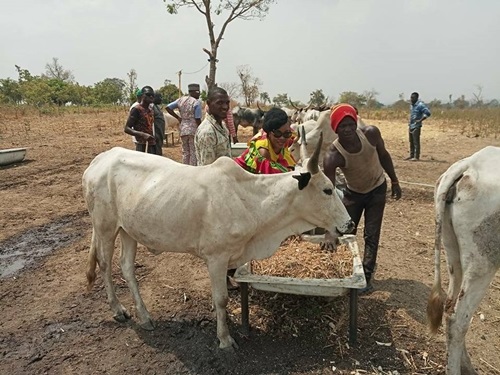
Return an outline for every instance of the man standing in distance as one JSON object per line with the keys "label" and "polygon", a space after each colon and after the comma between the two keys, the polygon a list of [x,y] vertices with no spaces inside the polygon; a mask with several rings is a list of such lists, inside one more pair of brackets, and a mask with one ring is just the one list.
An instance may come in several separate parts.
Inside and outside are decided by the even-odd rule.
{"label": "man standing in distance", "polygon": [[422,125],[422,121],[431,116],[431,113],[426,105],[419,99],[419,94],[416,92],[412,92],[410,99],[411,103],[410,108],[409,131],[410,155],[404,160],[418,161],[420,157],[420,138]]}
{"label": "man standing in distance", "polygon": [[365,247],[364,251],[363,264],[367,285],[361,292],[371,292],[373,288],[372,283],[375,269],[383,216],[386,200],[387,183],[384,170],[391,180],[391,194],[394,199],[400,199],[402,194],[396,175],[391,157],[385,146],[379,129],[374,126],[367,126],[361,129],[357,127],[357,115],[355,109],[347,104],[340,104],[333,107],[330,118],[331,128],[339,135],[325,155],[323,164],[325,174],[335,184],[336,169],[340,168],[344,174],[347,186],[344,192],[343,202],[351,218],[355,223],[357,228],[363,213],[365,222],[364,233]]}
{"label": "man standing in distance", "polygon": [[154,122],[153,111],[150,106],[153,102],[154,96],[154,91],[150,86],[146,86],[141,89],[142,97],[139,105],[136,105],[130,109],[129,116],[124,129],[125,133],[134,136],[136,140],[136,151],[145,152],[147,147],[147,152],[149,153],[156,154],[156,144],[154,134]]}
{"label": "man standing in distance", "polygon": [[[202,111],[201,104],[199,100],[200,94],[200,88],[199,84],[188,84],[188,94],[167,105],[166,110],[169,114],[176,118],[179,122],[180,135],[182,144],[182,162],[185,164],[197,166],[194,138],[197,129],[201,122]],[[173,110],[178,109],[180,113],[179,117]]]}

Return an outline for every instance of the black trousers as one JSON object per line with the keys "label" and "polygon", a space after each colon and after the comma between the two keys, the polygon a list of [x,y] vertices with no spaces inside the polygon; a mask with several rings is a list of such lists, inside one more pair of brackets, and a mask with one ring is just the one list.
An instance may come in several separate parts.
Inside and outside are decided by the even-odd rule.
{"label": "black trousers", "polygon": [[380,186],[365,194],[356,193],[346,188],[344,192],[344,197],[343,202],[349,214],[356,225],[355,234],[363,212],[364,216],[365,225],[363,234],[365,243],[363,262],[363,266],[367,282],[369,282],[375,269],[380,236],[383,216],[386,200],[387,184],[385,181]]}
{"label": "black trousers", "polygon": [[[145,149],[146,145],[144,144],[135,143],[136,149],[136,151],[143,152],[145,152]],[[157,154],[157,150],[156,145],[149,145],[148,143],[148,153],[153,154]]]}
{"label": "black trousers", "polygon": [[409,131],[410,153],[410,157],[413,158],[419,159],[420,157],[420,142],[421,128],[417,128],[410,130]]}

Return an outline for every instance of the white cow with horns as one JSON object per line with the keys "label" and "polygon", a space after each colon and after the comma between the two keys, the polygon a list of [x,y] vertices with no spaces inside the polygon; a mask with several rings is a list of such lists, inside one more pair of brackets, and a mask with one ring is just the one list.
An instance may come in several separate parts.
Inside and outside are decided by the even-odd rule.
{"label": "white cow with horns", "polygon": [[[497,169],[500,162],[500,148],[489,146],[466,158],[455,163],[438,179],[435,191],[435,212],[436,228],[435,251],[435,280],[428,302],[427,311],[431,330],[434,334],[441,324],[443,311],[446,315],[447,369],[448,375],[477,374],[473,367],[465,346],[465,336],[474,313],[480,303],[497,271],[500,267],[500,174]],[[450,281],[447,296],[441,291],[440,257],[441,235],[446,254]]]}
{"label": "white cow with horns", "polygon": [[[353,224],[331,182],[318,167],[319,147],[301,171],[270,175],[255,175],[247,172],[228,157],[221,157],[211,165],[195,167],[181,164],[166,158],[120,148],[114,148],[97,156],[83,174],[83,190],[93,227],[87,274],[89,290],[96,279],[96,262],[100,269],[114,318],[121,322],[131,318],[130,314],[119,301],[113,287],[111,269],[115,238],[120,233],[122,247],[120,265],[133,297],[141,327],[148,330],[153,329],[153,321],[140,295],[135,275],[134,262],[138,241],[154,253],[171,252],[190,253],[203,259],[208,267],[217,320],[217,335],[220,341],[220,348],[238,348],[237,344],[230,335],[226,320],[226,307],[228,299],[226,270],[236,268],[253,259],[264,259],[274,254],[283,240],[294,234],[299,234],[317,227],[323,227],[333,232],[346,233],[353,229]],[[226,204],[231,199],[231,205]]]}

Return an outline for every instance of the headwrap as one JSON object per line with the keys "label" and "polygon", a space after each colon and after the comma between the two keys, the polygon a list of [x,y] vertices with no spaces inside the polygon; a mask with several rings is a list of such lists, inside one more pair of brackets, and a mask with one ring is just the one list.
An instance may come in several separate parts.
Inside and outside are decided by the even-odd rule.
{"label": "headwrap", "polygon": [[340,122],[347,116],[352,117],[357,122],[357,114],[355,108],[348,104],[343,103],[335,105],[331,108],[330,123],[332,128],[335,133],[337,132],[337,128]]}
{"label": "headwrap", "polygon": [[138,97],[142,96],[142,90],[138,88],[136,91],[136,97]]}

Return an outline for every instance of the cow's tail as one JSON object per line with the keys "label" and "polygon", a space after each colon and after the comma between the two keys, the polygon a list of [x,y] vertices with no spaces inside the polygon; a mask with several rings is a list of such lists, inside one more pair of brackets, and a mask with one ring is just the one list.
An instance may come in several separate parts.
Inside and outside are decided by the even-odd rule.
{"label": "cow's tail", "polygon": [[456,189],[455,185],[463,175],[467,168],[466,163],[462,160],[449,168],[438,180],[436,184],[434,197],[435,203],[435,242],[434,246],[435,254],[434,269],[435,273],[434,278],[434,282],[428,299],[427,310],[427,316],[431,333],[435,334],[442,323],[442,319],[444,311],[444,306],[446,295],[442,289],[441,270],[440,271],[441,255],[442,229],[444,214],[446,209],[446,205],[452,202]]}
{"label": "cow's tail", "polygon": [[87,291],[91,291],[92,288],[94,284],[96,277],[97,256],[96,253],[96,240],[94,230],[92,232],[92,236],[90,250],[88,260],[88,265],[86,275],[88,284],[87,285]]}

